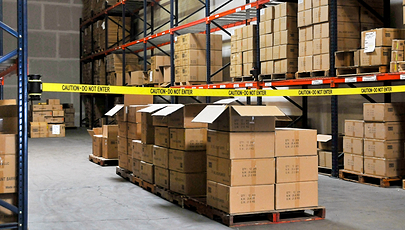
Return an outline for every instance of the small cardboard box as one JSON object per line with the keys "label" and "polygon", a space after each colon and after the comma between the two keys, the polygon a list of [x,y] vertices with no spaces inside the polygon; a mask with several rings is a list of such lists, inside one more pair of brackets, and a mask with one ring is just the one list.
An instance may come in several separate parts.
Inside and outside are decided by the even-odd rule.
{"label": "small cardboard box", "polygon": [[212,130],[208,130],[207,139],[207,155],[210,155],[228,159],[256,158],[267,158],[274,157],[274,139],[275,137],[274,132],[224,132]]}
{"label": "small cardboard box", "polygon": [[45,117],[45,122],[52,124],[57,124],[64,123],[64,117]]}
{"label": "small cardboard box", "polygon": [[146,144],[142,144],[142,151],[141,160],[148,163],[152,164],[153,162],[153,150],[154,146],[152,145]]}
{"label": "small cardboard box", "polygon": [[44,122],[30,122],[30,138],[44,138],[48,137],[48,123]]}
{"label": "small cardboard box", "polygon": [[285,117],[285,114],[280,109],[275,106],[235,106],[211,105],[207,105],[193,120],[193,122],[197,122],[208,123],[208,128],[214,130],[237,132],[271,132],[275,130],[275,123],[276,117]]}
{"label": "small cardboard box", "polygon": [[143,180],[153,184],[154,182],[154,165],[143,161],[141,161],[140,170],[140,178]]}
{"label": "small cardboard box", "polygon": [[155,127],[153,126],[146,126],[142,124],[141,125],[141,139],[142,143],[148,144],[152,144],[153,146],[155,139]]}
{"label": "small cardboard box", "polygon": [[364,145],[364,140],[363,138],[349,137],[345,136],[344,138],[343,136],[343,152],[348,153],[360,155],[363,155],[364,153],[364,149],[363,151]]}
{"label": "small cardboard box", "polygon": [[[104,144],[102,148],[103,152],[102,157],[108,159],[117,159],[118,157],[118,144],[116,139],[112,139],[103,137],[103,142]],[[125,142],[126,147],[127,146],[127,142]],[[125,153],[127,153],[126,151]]]}
{"label": "small cardboard box", "polygon": [[268,211],[274,210],[274,185],[266,185],[244,186],[232,187],[212,181],[207,181],[207,204],[213,207],[223,211],[230,214],[245,213],[259,212]]}
{"label": "small cardboard box", "polygon": [[363,138],[364,136],[364,121],[362,120],[345,120],[345,129],[344,131],[346,136],[356,137]]}
{"label": "small cardboard box", "polygon": [[293,59],[288,59],[278,60],[274,62],[274,73],[280,74],[289,73],[293,73],[297,72],[298,68],[298,62],[297,58],[291,58]]}
{"label": "small cardboard box", "polygon": [[377,47],[392,47],[392,41],[395,39],[401,39],[403,33],[401,29],[387,28],[381,28],[377,29],[374,29],[366,31],[363,31],[361,34],[362,46],[360,47],[365,48],[365,42],[366,34],[370,33],[374,33],[376,34],[375,45]]}
{"label": "small cardboard box", "polygon": [[0,171],[1,176],[0,177],[0,181],[2,181],[2,183],[0,187],[0,193],[13,193],[17,192],[17,159],[15,154],[0,154],[0,160],[1,164]]}
{"label": "small cardboard box", "polygon": [[64,111],[62,110],[56,110],[52,111],[52,116],[57,117],[63,117],[64,115]]}
{"label": "small cardboard box", "polygon": [[367,174],[386,177],[393,177],[400,176],[404,175],[405,169],[405,160],[403,159],[386,159],[382,158],[364,157],[364,173]]}
{"label": "small cardboard box", "polygon": [[297,16],[298,4],[296,3],[291,2],[288,2],[284,3],[274,6],[275,16],[275,18],[278,18],[288,16],[296,17]]}
{"label": "small cardboard box", "polygon": [[159,167],[155,165],[154,170],[154,177],[155,184],[161,187],[168,189],[170,189],[170,182],[169,177],[170,179],[170,174],[168,169]]}
{"label": "small cardboard box", "polygon": [[273,20],[275,16],[275,7],[273,6],[267,6],[269,7],[260,10],[261,20],[264,21]]}
{"label": "small cardboard box", "polygon": [[319,162],[318,164],[319,166],[331,169],[332,167],[332,152],[328,151],[318,151],[319,158]]}
{"label": "small cardboard box", "polygon": [[56,104],[52,105],[51,106],[51,110],[63,110],[63,106],[59,104],[60,105],[54,105]]}
{"label": "small cardboard box", "polygon": [[207,156],[207,179],[220,183],[231,186],[253,185],[268,184],[275,184],[275,158],[259,159],[241,159],[233,160],[220,158],[212,156]]}
{"label": "small cardboard box", "polygon": [[16,154],[17,150],[16,139],[16,135],[12,134],[0,134],[0,154],[8,155],[12,154]]}
{"label": "small cardboard box", "polygon": [[318,180],[318,156],[313,156],[288,157],[276,157],[276,183],[300,182],[301,181],[313,181]]}
{"label": "small cardboard box", "polygon": [[317,131],[315,130],[304,129],[286,128],[277,128],[275,134],[275,157],[286,156],[306,156],[317,155]]}
{"label": "small cardboard box", "polygon": [[126,83],[130,86],[134,86],[143,85],[144,83],[145,77],[145,73],[142,71],[133,71],[129,73],[131,74],[126,76],[129,76],[126,78],[127,82]]}
{"label": "small cardboard box", "polygon": [[391,140],[396,140],[405,139],[405,128],[404,130],[405,123],[403,122],[394,122],[376,123],[372,122],[374,123],[365,123],[365,137],[370,139]]}
{"label": "small cardboard box", "polygon": [[371,139],[366,139],[368,138],[364,139],[364,156],[367,157],[374,157],[390,159],[403,159],[404,157],[404,144],[403,140],[390,141]]}
{"label": "small cardboard box", "polygon": [[118,122],[118,136],[123,137],[127,137],[128,135],[128,127],[127,122],[119,121]]}
{"label": "small cardboard box", "polygon": [[207,159],[206,152],[204,151],[183,151],[171,149],[168,150],[169,164],[169,169],[172,170],[180,172],[189,173],[196,173],[205,172],[207,169]]}
{"label": "small cardboard box", "polygon": [[298,22],[297,27],[300,28],[305,26],[309,26],[312,25],[312,18],[313,16],[312,9],[310,9],[300,12],[298,12],[298,17],[297,24]]}
{"label": "small cardboard box", "polygon": [[260,35],[269,34],[273,33],[273,21],[271,20],[267,20],[269,21],[263,21],[259,23],[260,31]]}
{"label": "small cardboard box", "polygon": [[392,51],[391,54],[391,62],[405,61],[404,60],[404,51]]}
{"label": "small cardboard box", "polygon": [[141,157],[143,153],[143,145],[141,141],[139,140],[132,140],[132,157],[135,159],[141,160]]}
{"label": "small cardboard box", "polygon": [[170,189],[171,191],[186,195],[192,196],[193,195],[206,195],[206,186],[207,182],[206,177],[206,173],[183,173],[170,170]]}
{"label": "small cardboard box", "polygon": [[[272,47],[273,45],[273,36],[274,38],[273,34],[267,34],[260,36],[260,48]],[[242,64],[244,63],[239,63]]]}
{"label": "small cardboard box", "polygon": [[118,133],[118,125],[103,125],[102,127],[103,137],[111,139],[117,139]]}
{"label": "small cardboard box", "polygon": [[17,129],[18,117],[18,108],[15,100],[0,100],[0,132],[12,134],[16,134],[18,133]]}
{"label": "small cardboard box", "polygon": [[156,112],[161,109],[165,108],[168,105],[164,104],[154,104],[149,106],[138,111],[141,115],[141,137],[142,143],[147,144],[154,144],[155,135],[154,130],[155,132],[155,128],[153,126],[153,120],[152,113]]}
{"label": "small cardboard box", "polygon": [[153,126],[168,127],[168,117],[164,116],[153,116]]}
{"label": "small cardboard box", "polygon": [[313,8],[312,7],[312,0],[301,0],[303,1],[299,1],[298,4],[298,12],[299,12]]}
{"label": "small cardboard box", "polygon": [[129,105],[128,108],[127,121],[133,123],[141,123],[141,114],[137,112],[145,107],[146,109],[146,106],[142,105]]}
{"label": "small cardboard box", "polygon": [[170,139],[169,137],[170,144],[170,148],[175,149],[187,151],[193,151],[206,150],[207,136],[207,129],[203,128],[199,129],[186,129],[170,128]]}
{"label": "small cardboard box", "polygon": [[168,127],[155,127],[155,140],[154,144],[159,146],[168,148],[170,144],[170,140],[169,135],[170,135]]}
{"label": "small cardboard box", "polygon": [[277,210],[297,208],[310,207],[314,207],[318,206],[318,181],[309,181],[307,182],[299,182],[291,183],[275,184],[275,209]]}
{"label": "small cardboard box", "polygon": [[392,51],[402,51],[403,53],[404,49],[405,40],[400,40],[394,39],[392,42]]}
{"label": "small cardboard box", "polygon": [[297,18],[296,17],[286,16],[285,17],[277,18],[274,21],[274,33],[277,32],[287,30],[293,31],[297,33],[298,33],[297,20]]}
{"label": "small cardboard box", "polygon": [[127,138],[125,137],[118,136],[117,139],[117,146],[118,144],[117,148],[119,152],[128,153],[128,146],[127,142],[128,142]]}
{"label": "small cardboard box", "polygon": [[[123,168],[129,170],[129,165],[130,167],[128,159],[129,157],[126,153],[118,152],[118,164],[120,168]],[[131,168],[132,170],[132,167]]]}
{"label": "small cardboard box", "polygon": [[49,124],[48,127],[48,137],[65,137],[65,124]]}
{"label": "small cardboard box", "polygon": [[365,121],[375,121],[379,122],[396,121],[404,121],[405,119],[405,103],[364,103],[363,106],[363,116]]}
{"label": "small cardboard box", "polygon": [[344,169],[349,171],[363,173],[364,171],[364,157],[360,155],[351,154],[347,153],[344,153]]}
{"label": "small cardboard box", "polygon": [[32,122],[45,122],[45,117],[53,116],[52,115],[52,111],[33,111],[32,114]]}
{"label": "small cardboard box", "polygon": [[[318,134],[317,137],[318,145],[318,149],[326,151],[332,151],[332,135],[328,135]],[[338,136],[338,144],[337,149],[338,147],[338,152],[342,152],[343,150],[343,136]]]}
{"label": "small cardboard box", "polygon": [[192,122],[192,121],[206,106],[205,104],[190,104],[186,105],[180,104],[171,105],[153,114],[152,116],[159,116],[168,117],[168,127],[173,128],[206,128],[208,124]]}
{"label": "small cardboard box", "polygon": [[47,104],[50,105],[60,105],[60,99],[47,99]]}
{"label": "small cardboard box", "polygon": [[127,122],[128,132],[128,136],[127,134],[128,139],[134,140],[138,140],[141,139],[141,124],[139,123],[135,123]]}
{"label": "small cardboard box", "polygon": [[156,167],[157,166],[167,169],[169,168],[169,149],[157,146],[153,146],[153,163]]}
{"label": "small cardboard box", "polygon": [[139,177],[140,177],[140,169],[141,161],[138,159],[133,158],[132,161],[132,171],[134,176]]}
{"label": "small cardboard box", "polygon": [[365,53],[364,50],[361,50],[360,55],[360,65],[363,66],[383,65],[389,65],[391,60],[391,47],[376,47],[374,51],[369,53]]}

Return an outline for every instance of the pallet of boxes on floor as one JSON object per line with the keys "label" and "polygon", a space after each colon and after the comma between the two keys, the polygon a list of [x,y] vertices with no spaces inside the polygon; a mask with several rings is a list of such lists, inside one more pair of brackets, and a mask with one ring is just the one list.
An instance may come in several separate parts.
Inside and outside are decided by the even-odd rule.
{"label": "pallet of boxes on floor", "polygon": [[29,131],[30,135],[30,138],[37,138],[60,137],[65,137],[64,111],[59,99],[48,99],[46,103],[35,104],[31,105],[29,113],[30,127]]}
{"label": "pallet of boxes on floor", "polygon": [[[318,170],[319,174],[323,174],[329,176],[331,176],[332,172],[332,135],[319,134],[317,135],[318,147]],[[338,154],[340,155],[343,151],[343,136],[339,134],[338,139]],[[339,168],[343,168],[343,158],[340,157],[338,161],[338,166]]]}
{"label": "pallet of boxes on floor", "polygon": [[[264,217],[263,221],[269,224],[290,222],[282,217],[291,214],[298,219],[304,214],[308,220],[324,219],[326,209],[318,206],[318,165],[316,130],[292,129],[275,129],[275,119],[286,115],[275,106],[243,106],[227,105],[228,101],[216,105],[196,104],[154,104],[138,111],[141,115],[141,140],[132,140],[132,173],[121,166],[117,167],[117,174],[137,185],[169,201],[203,214],[212,219],[218,216],[223,224],[230,226],[250,225],[247,221]],[[310,216],[306,211],[313,212]],[[300,209],[300,215],[295,211]]]}
{"label": "pallet of boxes on floor", "polygon": [[343,143],[344,159],[344,170],[340,170],[340,178],[346,180],[353,181],[359,183],[373,185],[383,187],[389,187],[396,184],[401,184],[401,180],[405,173],[404,145],[405,133],[405,111],[404,103],[365,103],[363,106],[363,120],[345,120],[345,135]]}

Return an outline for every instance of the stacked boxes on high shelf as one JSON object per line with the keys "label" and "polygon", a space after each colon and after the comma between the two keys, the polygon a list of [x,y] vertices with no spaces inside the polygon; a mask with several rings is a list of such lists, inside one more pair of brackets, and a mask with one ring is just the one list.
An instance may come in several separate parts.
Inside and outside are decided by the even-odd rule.
{"label": "stacked boxes on high shelf", "polygon": [[242,54],[243,32],[243,27],[234,30],[234,34],[231,37],[231,47],[230,68],[230,76],[232,79],[238,77],[240,77],[239,78],[243,76],[243,58]]}
{"label": "stacked boxes on high shelf", "polygon": [[[111,54],[106,56],[106,69],[108,77],[108,84],[113,85],[122,86],[123,84],[123,75],[122,77],[123,65],[122,54]],[[130,78],[130,73],[128,72],[134,71],[142,69],[141,68],[138,63],[138,57],[132,54],[127,54],[125,57],[125,61],[126,67],[125,65],[126,74],[125,79],[127,85]]]}
{"label": "stacked boxes on high shelf", "polygon": [[[206,52],[206,34],[186,34],[178,37],[175,43],[175,82],[207,82]],[[210,49],[211,47],[211,75],[222,68],[222,35],[211,34],[210,40],[211,42]],[[211,78],[211,82],[218,82],[222,81],[223,77],[222,71]]]}
{"label": "stacked boxes on high shelf", "polygon": [[68,128],[74,128],[75,126],[75,110],[73,106],[73,104],[69,103],[64,103],[63,105],[62,103],[64,114],[65,127]]}
{"label": "stacked boxes on high shelf", "polygon": [[30,137],[33,138],[61,137],[65,137],[64,111],[61,104],[59,99],[48,99],[46,103],[36,105],[32,105],[30,108],[29,118],[30,122]]}
{"label": "stacked boxes on high shelf", "polygon": [[241,34],[242,34],[241,46],[242,56],[242,71],[243,69],[242,76],[245,76],[243,77],[251,76],[251,72],[250,71],[254,69],[255,66],[256,68],[257,54],[257,25],[255,25],[251,24],[241,28],[242,30]]}
{"label": "stacked boxes on high shelf", "polygon": [[404,175],[405,171],[404,148],[405,130],[404,128],[405,112],[403,103],[366,103],[363,107],[363,112],[364,120],[346,120],[345,125],[344,150],[345,154],[344,165],[344,169],[353,172],[361,174],[383,177],[395,177]]}
{"label": "stacked boxes on high shelf", "polygon": [[396,39],[392,41],[391,53],[390,72],[404,72],[405,70],[404,48],[405,40],[398,40]]}
{"label": "stacked boxes on high shelf", "polygon": [[133,86],[145,85],[149,84],[153,84],[170,83],[171,78],[170,75],[170,64],[171,59],[170,56],[152,56],[151,59],[150,71],[145,72],[140,70],[131,72],[130,74],[130,78],[127,82],[128,85]]}
{"label": "stacked boxes on high shelf", "polygon": [[274,36],[273,31],[274,33],[274,18],[275,14],[274,10],[275,10],[273,6],[270,6],[264,9],[261,9],[261,22],[259,23],[260,37],[260,51],[261,71],[261,75],[271,75],[274,69],[273,52]]}

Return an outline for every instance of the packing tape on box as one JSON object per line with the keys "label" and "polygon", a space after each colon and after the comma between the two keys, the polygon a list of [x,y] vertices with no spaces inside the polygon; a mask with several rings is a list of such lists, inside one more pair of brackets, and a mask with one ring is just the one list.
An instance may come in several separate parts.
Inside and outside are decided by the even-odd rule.
{"label": "packing tape on box", "polygon": [[313,89],[298,89],[276,90],[269,89],[263,90],[254,90],[246,89],[248,90],[230,89],[194,89],[172,88],[140,87],[117,86],[99,85],[71,84],[55,83],[43,83],[43,92],[56,92],[79,93],[113,94],[151,95],[174,96],[201,96],[224,97],[244,97],[249,96],[253,97],[288,96],[321,96],[344,95],[375,94],[405,92],[405,85],[395,86],[363,87],[361,88],[335,88]]}

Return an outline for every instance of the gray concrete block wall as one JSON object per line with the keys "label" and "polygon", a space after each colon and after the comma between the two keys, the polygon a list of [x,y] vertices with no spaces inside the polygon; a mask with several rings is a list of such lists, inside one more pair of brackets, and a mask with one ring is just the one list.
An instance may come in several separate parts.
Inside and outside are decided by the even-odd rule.
{"label": "gray concrete block wall", "polygon": [[[29,73],[42,75],[43,82],[56,83],[79,83],[80,79],[80,75],[79,70],[80,66],[79,57],[80,36],[79,29],[79,22],[82,12],[82,2],[79,0],[28,0],[28,39]],[[62,103],[74,103],[76,110],[76,125],[79,125],[79,94],[67,93],[43,93],[43,99],[54,98],[60,98]],[[4,22],[16,29],[17,19],[16,2],[12,0],[3,0],[3,4]],[[18,79],[14,76],[6,79],[5,84],[5,98],[16,98],[17,94],[16,86]],[[4,51],[5,53],[15,49],[17,44],[15,39],[6,33],[4,33]]]}

